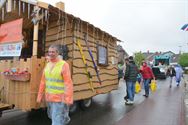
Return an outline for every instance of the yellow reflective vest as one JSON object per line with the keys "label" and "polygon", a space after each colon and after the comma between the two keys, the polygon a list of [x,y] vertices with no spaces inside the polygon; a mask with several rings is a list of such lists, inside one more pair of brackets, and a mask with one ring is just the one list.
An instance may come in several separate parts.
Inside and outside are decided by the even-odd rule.
{"label": "yellow reflective vest", "polygon": [[65,63],[66,62],[62,60],[62,61],[57,62],[51,71],[50,67],[51,68],[49,64],[47,64],[47,65],[44,72],[45,72],[46,87],[45,92],[51,94],[63,94],[65,89],[64,84],[64,79],[63,79],[61,71],[62,71],[62,68]]}

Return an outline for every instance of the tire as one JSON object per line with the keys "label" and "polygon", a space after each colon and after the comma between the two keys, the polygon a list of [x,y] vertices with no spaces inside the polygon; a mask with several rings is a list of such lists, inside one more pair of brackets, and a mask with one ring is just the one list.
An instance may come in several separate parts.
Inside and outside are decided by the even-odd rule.
{"label": "tire", "polygon": [[87,99],[81,100],[79,104],[80,104],[80,108],[83,110],[85,110],[89,108],[91,106],[92,102],[92,98]]}
{"label": "tire", "polygon": [[69,111],[70,112],[68,113],[73,114],[77,111],[78,107],[78,102],[74,102],[71,106],[70,104]]}

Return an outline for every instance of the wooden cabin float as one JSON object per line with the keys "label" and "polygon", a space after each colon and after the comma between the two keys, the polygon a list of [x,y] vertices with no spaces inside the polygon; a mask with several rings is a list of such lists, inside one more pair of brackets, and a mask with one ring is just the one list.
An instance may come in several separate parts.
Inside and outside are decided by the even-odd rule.
{"label": "wooden cabin float", "polygon": [[[1,71],[0,80],[0,94],[1,102],[12,105],[23,110],[39,109],[36,99],[41,76],[45,63],[45,58],[48,48],[51,44],[60,44],[63,48],[63,57],[70,65],[74,87],[74,101],[86,100],[90,100],[93,96],[104,93],[107,93],[118,88],[118,79],[117,56],[117,43],[118,39],[87,22],[82,20],[79,18],[65,12],[63,8],[64,4],[62,3],[58,3],[58,8],[42,2],[37,2],[30,0],[5,0],[0,3],[0,39],[0,47],[5,48],[5,45],[13,45],[21,42],[21,54],[17,55],[18,56],[3,55],[0,48],[0,73]],[[27,69],[30,74],[29,79],[25,80],[21,80],[17,77],[15,78],[7,77],[3,72],[4,70],[14,68],[21,70]],[[20,39],[10,41],[10,38],[5,38],[7,41],[3,39],[3,32],[8,27],[8,36],[11,31],[10,28],[18,30],[21,30],[21,35]],[[83,62],[83,56],[85,57],[88,67],[88,71],[93,78],[88,79],[86,71],[86,67]],[[88,50],[88,47],[97,66],[99,77],[98,77],[91,57]],[[12,22],[22,20],[22,25],[14,24]],[[12,35],[20,35],[17,31],[17,33],[13,32]],[[77,46],[79,41],[81,47]],[[80,53],[82,48],[83,55]]]}

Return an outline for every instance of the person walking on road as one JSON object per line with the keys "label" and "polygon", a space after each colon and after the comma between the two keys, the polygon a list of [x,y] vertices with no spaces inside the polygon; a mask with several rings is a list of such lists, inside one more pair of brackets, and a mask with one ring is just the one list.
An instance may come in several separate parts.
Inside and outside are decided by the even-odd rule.
{"label": "person walking on road", "polygon": [[69,68],[69,64],[60,58],[59,57],[60,51],[60,47],[57,45],[51,45],[48,50],[49,61],[44,69],[41,80],[38,93],[37,102],[40,103],[44,95],[45,95],[45,99],[47,104],[47,110],[48,116],[52,121],[52,125],[63,125],[67,124],[70,120],[69,115],[69,104],[70,106],[73,102],[73,84],[71,78],[70,70]]}
{"label": "person walking on road", "polygon": [[128,102],[127,100],[126,104],[132,104],[130,105],[134,104],[135,87],[136,79],[137,81],[137,76],[139,72],[138,73],[138,68],[135,63],[132,56],[130,56],[129,59],[129,63],[126,67],[124,78],[126,82],[128,95]]}
{"label": "person walking on road", "polygon": [[176,75],[176,79],[177,87],[179,86],[181,81],[181,77],[183,77],[183,71],[180,65],[177,65],[175,68]]}
{"label": "person walking on road", "polygon": [[170,78],[170,87],[169,85],[170,89],[172,87],[172,83],[173,79],[176,75],[176,72],[173,66],[170,66],[167,71],[167,76],[171,77]]}
{"label": "person walking on road", "polygon": [[146,62],[142,62],[142,66],[140,70],[141,75],[142,73],[143,81],[144,85],[145,93],[143,96],[147,97],[145,98],[149,97],[149,84],[151,80],[151,79],[155,79],[154,75],[150,67],[146,65],[148,64]]}
{"label": "person walking on road", "polygon": [[[125,95],[124,99],[127,103],[128,99],[128,89],[127,82],[125,80],[126,88],[126,97]],[[129,58],[125,58],[125,64],[124,75],[125,73],[126,67],[128,67],[129,63]]]}

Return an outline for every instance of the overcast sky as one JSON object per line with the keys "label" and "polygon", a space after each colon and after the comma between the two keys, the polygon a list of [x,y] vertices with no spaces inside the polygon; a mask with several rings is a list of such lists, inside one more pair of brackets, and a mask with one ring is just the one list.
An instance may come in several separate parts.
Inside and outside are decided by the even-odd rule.
{"label": "overcast sky", "polygon": [[[127,52],[131,55],[135,52],[141,51],[144,52],[149,51],[153,52],[158,51],[171,51],[177,53],[181,50],[184,52],[188,52],[188,31],[181,30],[181,28],[184,24],[188,23],[188,0],[61,0],[61,1],[65,3],[65,11],[90,23],[116,37],[124,42],[120,43]],[[49,3],[53,5],[60,0],[40,0]]]}

